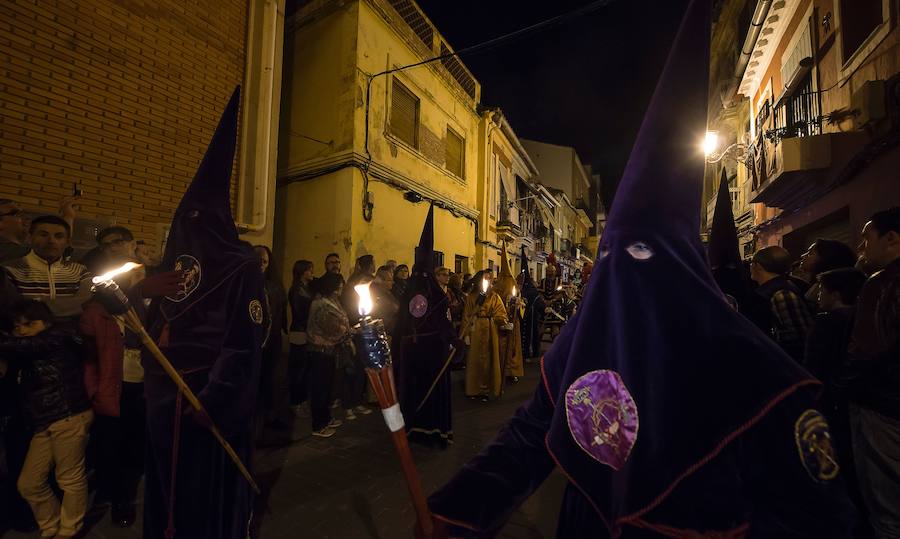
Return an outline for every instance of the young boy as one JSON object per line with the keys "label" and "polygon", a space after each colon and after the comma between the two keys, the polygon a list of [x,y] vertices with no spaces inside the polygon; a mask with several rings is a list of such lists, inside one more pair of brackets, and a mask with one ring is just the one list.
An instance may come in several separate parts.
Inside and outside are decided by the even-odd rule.
{"label": "young boy", "polygon": [[[93,414],[84,388],[80,339],[72,331],[53,325],[52,313],[46,305],[36,300],[23,300],[12,307],[13,337],[0,337],[0,359],[19,363],[19,395],[26,420],[34,431],[17,488],[29,504],[40,528],[42,538],[70,539],[81,529],[86,508],[87,496],[84,455]],[[55,470],[55,479],[63,493],[62,504],[57,498],[47,482],[51,468]]]}

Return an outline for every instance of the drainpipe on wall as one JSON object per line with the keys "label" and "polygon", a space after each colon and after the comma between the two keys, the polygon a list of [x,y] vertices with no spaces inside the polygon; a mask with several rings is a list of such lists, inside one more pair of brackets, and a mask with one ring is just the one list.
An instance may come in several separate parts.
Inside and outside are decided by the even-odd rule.
{"label": "drainpipe on wall", "polygon": [[754,48],[759,37],[772,4],[772,0],[758,0],[747,35],[743,43],[740,56],[737,63],[732,80],[725,92],[723,102],[730,106],[732,105],[738,88],[750,61]]}
{"label": "drainpipe on wall", "polygon": [[269,224],[269,199],[270,183],[274,184],[274,167],[280,98],[280,47],[283,25],[283,0],[267,0],[255,9],[251,6],[248,21],[250,43],[259,42],[258,50],[253,50],[248,43],[249,58],[243,87],[242,138],[240,149],[240,158],[238,206],[236,224],[241,232],[262,232]]}

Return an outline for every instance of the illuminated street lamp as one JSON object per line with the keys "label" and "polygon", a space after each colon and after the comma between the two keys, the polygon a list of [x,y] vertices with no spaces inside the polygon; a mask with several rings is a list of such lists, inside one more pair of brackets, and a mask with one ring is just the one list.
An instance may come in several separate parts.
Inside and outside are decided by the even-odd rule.
{"label": "illuminated street lamp", "polygon": [[746,162],[748,155],[749,146],[742,142],[736,142],[720,150],[720,146],[719,135],[717,131],[707,131],[701,146],[704,153],[706,162],[712,164],[718,163],[724,159],[730,159],[742,163],[749,167]]}

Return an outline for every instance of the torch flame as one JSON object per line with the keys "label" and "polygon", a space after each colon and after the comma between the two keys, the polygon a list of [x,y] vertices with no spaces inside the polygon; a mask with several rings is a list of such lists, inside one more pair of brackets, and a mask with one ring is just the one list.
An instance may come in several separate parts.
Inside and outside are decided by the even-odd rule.
{"label": "torch flame", "polygon": [[482,278],[482,294],[486,294],[487,291],[489,286],[489,282],[486,278]]}
{"label": "torch flame", "polygon": [[563,286],[561,285],[559,285],[556,290],[558,291],[562,291],[563,290]]}
{"label": "torch flame", "polygon": [[515,284],[512,288],[512,295],[514,298],[517,294],[517,290]]}
{"label": "torch flame", "polygon": [[117,276],[130,271],[142,265],[140,264],[132,262],[128,262],[120,267],[109,271],[106,273],[92,278],[92,282],[95,284],[111,281]]}
{"label": "torch flame", "polygon": [[373,302],[369,288],[369,283],[354,285],[354,289],[359,296],[358,313],[364,317],[370,315],[373,309]]}

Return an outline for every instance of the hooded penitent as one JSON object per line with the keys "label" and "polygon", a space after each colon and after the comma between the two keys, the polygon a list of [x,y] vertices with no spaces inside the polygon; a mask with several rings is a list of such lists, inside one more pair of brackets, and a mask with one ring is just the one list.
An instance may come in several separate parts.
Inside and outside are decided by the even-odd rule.
{"label": "hooded penitent", "polygon": [[[565,538],[626,537],[738,537],[751,532],[781,537],[806,528],[791,525],[828,522],[841,506],[841,484],[828,482],[837,476],[823,419],[811,407],[817,382],[798,367],[777,345],[731,308],[713,280],[698,233],[704,158],[698,147],[706,129],[709,54],[710,0],[691,1],[644,119],[622,179],[581,306],[542,360],[543,379],[532,400],[520,409],[495,440],[429,501],[439,519],[462,527],[493,530],[557,465],[569,480],[558,535]],[[478,491],[478,506],[464,501]]]}
{"label": "hooded penitent", "polygon": [[759,327],[767,330],[770,326],[768,303],[760,296],[754,293],[740,253],[740,247],[732,207],[726,171],[723,168],[709,237],[708,252],[709,262],[715,281],[723,293],[727,294],[737,307],[738,311],[753,322]]}
{"label": "hooded penitent", "polygon": [[539,334],[540,318],[544,310],[545,304],[539,290],[536,286],[529,270],[527,254],[523,245],[520,256],[522,263],[522,297],[525,302],[525,311],[522,323],[522,336],[523,356],[529,358],[537,358],[540,354],[540,342],[541,338]]}
{"label": "hooded penitent", "polygon": [[524,377],[524,363],[522,351],[521,330],[521,318],[518,314],[518,307],[510,311],[510,300],[515,289],[517,298],[521,297],[522,291],[518,289],[515,278],[511,270],[505,242],[501,246],[501,255],[500,270],[494,282],[494,290],[500,297],[507,309],[508,318],[513,324],[513,330],[504,333],[501,337],[501,344],[500,351],[501,361],[505,366],[504,376]]}
{"label": "hooded penitent", "polygon": [[[240,91],[236,89],[227,105],[203,159],[173,218],[162,265],[164,271],[181,270],[185,273],[184,289],[150,306],[147,324],[151,335],[200,400],[210,416],[246,463],[249,456],[251,424],[258,380],[266,310],[264,284],[257,257],[249,245],[240,240],[230,211],[229,190],[236,141]],[[236,538],[245,535],[250,506],[249,486],[209,432],[188,418],[182,419],[177,389],[151,355],[145,354],[144,359],[149,443],[152,449],[148,462],[145,537],[161,537],[166,526],[169,498],[174,492],[176,537],[207,538]],[[171,488],[173,443],[179,440],[174,490]]]}
{"label": "hooded penitent", "polygon": [[685,17],[642,124],[617,192],[581,309],[545,357],[542,369],[556,407],[547,441],[549,451],[570,477],[577,477],[576,486],[594,503],[597,510],[609,524],[637,519],[657,505],[695,469],[717,455],[729,440],[752,426],[773,405],[801,386],[817,383],[786,357],[779,347],[731,308],[714,282],[699,235],[701,194],[704,160],[697,144],[706,130],[710,15],[709,0],[694,0]]}
{"label": "hooded penitent", "polygon": [[454,334],[449,312],[449,300],[434,276],[434,207],[430,206],[418,245],[412,273],[409,278],[405,296],[401,301],[393,341],[393,354],[400,392],[400,402],[408,431],[437,436],[445,439],[452,438],[449,369],[444,372],[434,389],[422,406],[427,392],[439,374],[448,355]]}

